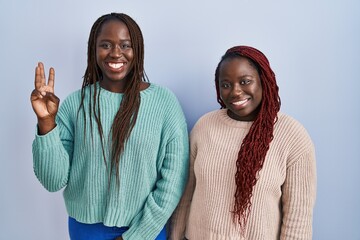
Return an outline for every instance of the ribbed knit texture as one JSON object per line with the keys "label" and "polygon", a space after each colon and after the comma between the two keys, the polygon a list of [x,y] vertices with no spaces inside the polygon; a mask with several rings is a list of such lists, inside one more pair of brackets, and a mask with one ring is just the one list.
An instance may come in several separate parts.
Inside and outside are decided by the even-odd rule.
{"label": "ribbed knit texture", "polygon": [[222,109],[204,115],[195,125],[191,133],[190,141],[191,149],[189,180],[184,194],[170,221],[170,239],[175,240],[183,239],[184,235],[191,240],[232,240],[245,239],[249,240],[312,239],[312,219],[316,193],[316,172],[314,147],[310,138],[303,126],[292,118],[283,114],[278,114],[279,119],[274,128],[274,138],[267,153],[263,168],[259,173],[259,178],[254,188],[252,202],[251,213],[246,227],[245,238],[241,238],[239,225],[234,223],[232,211],[234,204],[236,161],[241,144],[251,126],[252,122],[244,122],[233,120],[227,116],[226,109]]}
{"label": "ribbed knit texture", "polygon": [[[136,124],[126,143],[120,162],[120,189],[116,186],[115,172],[109,190],[108,183],[109,170],[106,169],[96,122],[92,116],[92,135],[91,132],[88,105],[90,90],[94,92],[94,86],[87,87],[85,100],[86,122],[86,134],[84,138],[84,118],[81,110],[77,119],[77,114],[81,98],[81,92],[77,91],[67,97],[61,105],[56,119],[57,125],[51,132],[42,136],[36,135],[33,144],[33,160],[35,174],[46,189],[50,191],[57,191],[65,187],[63,194],[68,214],[79,222],[88,223],[102,222],[107,226],[129,226],[130,228],[123,236],[123,240],[154,240],[166,223],[181,197],[187,179],[189,147],[186,122],[181,108],[175,96],[167,89],[152,84],[145,90],[141,91],[141,103]],[[96,85],[100,93],[101,120],[104,132],[106,156],[109,166],[111,146],[109,142],[109,134],[115,115],[119,108],[123,94],[109,92]]]}

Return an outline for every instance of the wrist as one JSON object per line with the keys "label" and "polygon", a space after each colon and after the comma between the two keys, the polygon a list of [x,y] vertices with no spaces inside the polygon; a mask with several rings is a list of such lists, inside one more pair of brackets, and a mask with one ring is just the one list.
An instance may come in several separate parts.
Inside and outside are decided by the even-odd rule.
{"label": "wrist", "polygon": [[56,127],[56,123],[55,118],[54,118],[50,117],[52,118],[38,119],[38,134],[40,135],[44,135],[51,131],[52,130]]}

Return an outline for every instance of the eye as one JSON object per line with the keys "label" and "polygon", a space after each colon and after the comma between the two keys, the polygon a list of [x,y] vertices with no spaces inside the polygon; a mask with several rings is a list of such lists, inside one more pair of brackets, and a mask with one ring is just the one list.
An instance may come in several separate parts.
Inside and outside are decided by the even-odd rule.
{"label": "eye", "polygon": [[112,47],[113,46],[109,43],[101,43],[100,46],[101,48],[106,49],[111,49]]}
{"label": "eye", "polygon": [[246,80],[241,80],[240,83],[242,85],[246,85],[250,83],[252,81],[250,80],[244,79]]}
{"label": "eye", "polygon": [[121,49],[127,49],[132,48],[131,43],[124,43],[120,45]]}
{"label": "eye", "polygon": [[226,88],[224,89],[229,88],[232,86],[230,84],[226,82],[222,82],[220,85],[221,88]]}

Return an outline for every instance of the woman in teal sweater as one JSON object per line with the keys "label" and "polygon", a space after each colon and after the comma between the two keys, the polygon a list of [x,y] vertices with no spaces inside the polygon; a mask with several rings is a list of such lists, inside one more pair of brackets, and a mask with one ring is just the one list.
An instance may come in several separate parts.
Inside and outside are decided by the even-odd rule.
{"label": "woman in teal sweater", "polygon": [[90,239],[98,240],[113,239],[136,240],[145,239],[166,239],[164,226],[179,201],[187,178],[188,158],[188,136],[186,122],[178,100],[169,90],[152,83],[148,83],[144,70],[144,46],[141,30],[132,18],[124,14],[112,13],[99,17],[92,27],[88,43],[88,63],[81,89],[69,95],[59,107],[59,100],[54,93],[55,70],[50,67],[48,81],[46,81],[43,63],[38,63],[35,72],[35,88],[31,95],[31,103],[38,120],[37,131],[33,145],[33,158],[35,174],[43,186],[50,191],[58,191],[64,188],[63,194],[69,218],[69,230],[70,238],[75,240]]}

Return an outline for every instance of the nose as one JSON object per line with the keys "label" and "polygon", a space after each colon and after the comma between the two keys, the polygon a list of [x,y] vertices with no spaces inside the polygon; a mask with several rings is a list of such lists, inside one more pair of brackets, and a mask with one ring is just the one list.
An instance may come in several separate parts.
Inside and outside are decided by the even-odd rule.
{"label": "nose", "polygon": [[122,51],[120,46],[118,45],[116,45],[111,48],[110,56],[113,57],[118,58],[122,55]]}
{"label": "nose", "polygon": [[243,91],[240,85],[239,84],[235,84],[232,89],[231,94],[233,96],[238,96],[242,94],[243,92]]}

